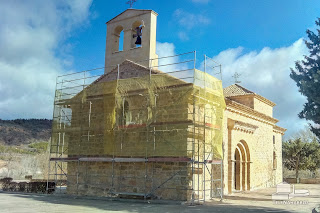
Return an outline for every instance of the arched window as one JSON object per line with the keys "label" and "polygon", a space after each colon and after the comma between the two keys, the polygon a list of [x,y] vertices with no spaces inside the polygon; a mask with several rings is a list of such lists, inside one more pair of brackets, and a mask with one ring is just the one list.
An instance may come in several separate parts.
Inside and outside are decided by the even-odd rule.
{"label": "arched window", "polygon": [[72,110],[71,105],[66,105],[62,108],[61,109],[61,115],[59,116],[61,121],[60,123],[67,126],[71,126],[72,114]]}
{"label": "arched window", "polygon": [[120,109],[119,116],[119,125],[122,126],[128,125],[130,124],[132,120],[132,116],[130,111],[129,110],[129,105],[128,101],[124,100]]}
{"label": "arched window", "polygon": [[124,31],[122,30],[120,34],[119,40],[119,44],[118,51],[123,51],[124,37]]}
{"label": "arched window", "polygon": [[123,51],[123,45],[124,41],[123,43],[124,36],[123,27],[121,26],[117,26],[114,31],[114,39],[113,52],[119,51]]}

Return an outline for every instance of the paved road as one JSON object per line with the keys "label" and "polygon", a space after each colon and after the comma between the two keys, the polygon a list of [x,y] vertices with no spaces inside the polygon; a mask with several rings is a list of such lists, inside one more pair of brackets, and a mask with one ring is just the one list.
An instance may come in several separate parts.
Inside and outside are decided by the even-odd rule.
{"label": "paved road", "polygon": [[157,203],[131,200],[132,201],[114,201],[99,199],[75,198],[66,196],[46,195],[28,194],[6,193],[0,192],[0,212],[11,213],[28,213],[32,212],[59,213],[70,213],[77,212],[75,213],[108,212],[115,212],[119,213],[124,212],[140,212],[144,213],[155,212],[159,212],[163,213],[168,212],[215,212],[232,213],[237,212],[237,213],[266,212],[280,212],[285,213],[289,211],[267,207],[257,207],[251,206],[251,207],[239,205],[235,205],[216,203],[209,203],[205,205],[192,206],[182,205],[178,203],[162,204]]}

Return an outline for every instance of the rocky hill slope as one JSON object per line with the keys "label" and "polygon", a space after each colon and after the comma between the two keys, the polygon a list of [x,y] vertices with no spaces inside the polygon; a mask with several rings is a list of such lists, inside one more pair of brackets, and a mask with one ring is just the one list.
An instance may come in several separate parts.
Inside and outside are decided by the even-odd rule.
{"label": "rocky hill slope", "polygon": [[52,120],[44,119],[27,119],[5,120],[0,120],[0,143],[7,145],[19,145],[28,144],[32,142],[39,141],[47,141],[50,139],[51,135]]}

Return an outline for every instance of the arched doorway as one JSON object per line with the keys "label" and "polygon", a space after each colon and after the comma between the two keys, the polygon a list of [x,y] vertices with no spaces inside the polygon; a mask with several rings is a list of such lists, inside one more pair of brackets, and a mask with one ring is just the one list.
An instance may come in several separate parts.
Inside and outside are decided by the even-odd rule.
{"label": "arched doorway", "polygon": [[242,140],[237,144],[234,154],[234,185],[233,189],[239,191],[251,190],[250,189],[250,154],[248,146],[246,142]]}
{"label": "arched doorway", "polygon": [[234,189],[236,190],[240,190],[240,179],[241,175],[240,177],[241,162],[240,153],[238,148],[236,148],[234,158],[235,159],[234,166]]}

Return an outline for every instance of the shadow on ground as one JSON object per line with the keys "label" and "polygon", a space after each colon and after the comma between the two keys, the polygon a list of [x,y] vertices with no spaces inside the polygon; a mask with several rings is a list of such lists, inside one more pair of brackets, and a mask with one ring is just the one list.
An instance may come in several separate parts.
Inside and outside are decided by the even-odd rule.
{"label": "shadow on ground", "polygon": [[[48,208],[52,209],[52,212],[72,212],[75,208],[79,210],[79,208],[85,212],[99,212],[103,211],[108,212],[140,212],[144,213],[155,212],[224,212],[229,213],[240,212],[244,213],[257,212],[278,212],[287,213],[292,212],[281,209],[261,207],[250,206],[232,205],[216,202],[209,203],[205,205],[190,206],[176,202],[167,202],[155,203],[158,201],[148,201],[150,202],[139,200],[109,200],[101,198],[87,197],[78,197],[51,195],[25,194],[9,193],[0,193],[0,198],[1,200],[5,199],[12,200],[12,202],[18,202],[19,208],[23,208],[23,205],[29,205],[25,207],[32,212],[37,212],[42,204]],[[11,207],[14,209],[9,209],[11,213],[17,212],[14,206]],[[5,204],[1,203],[3,208]]]}

